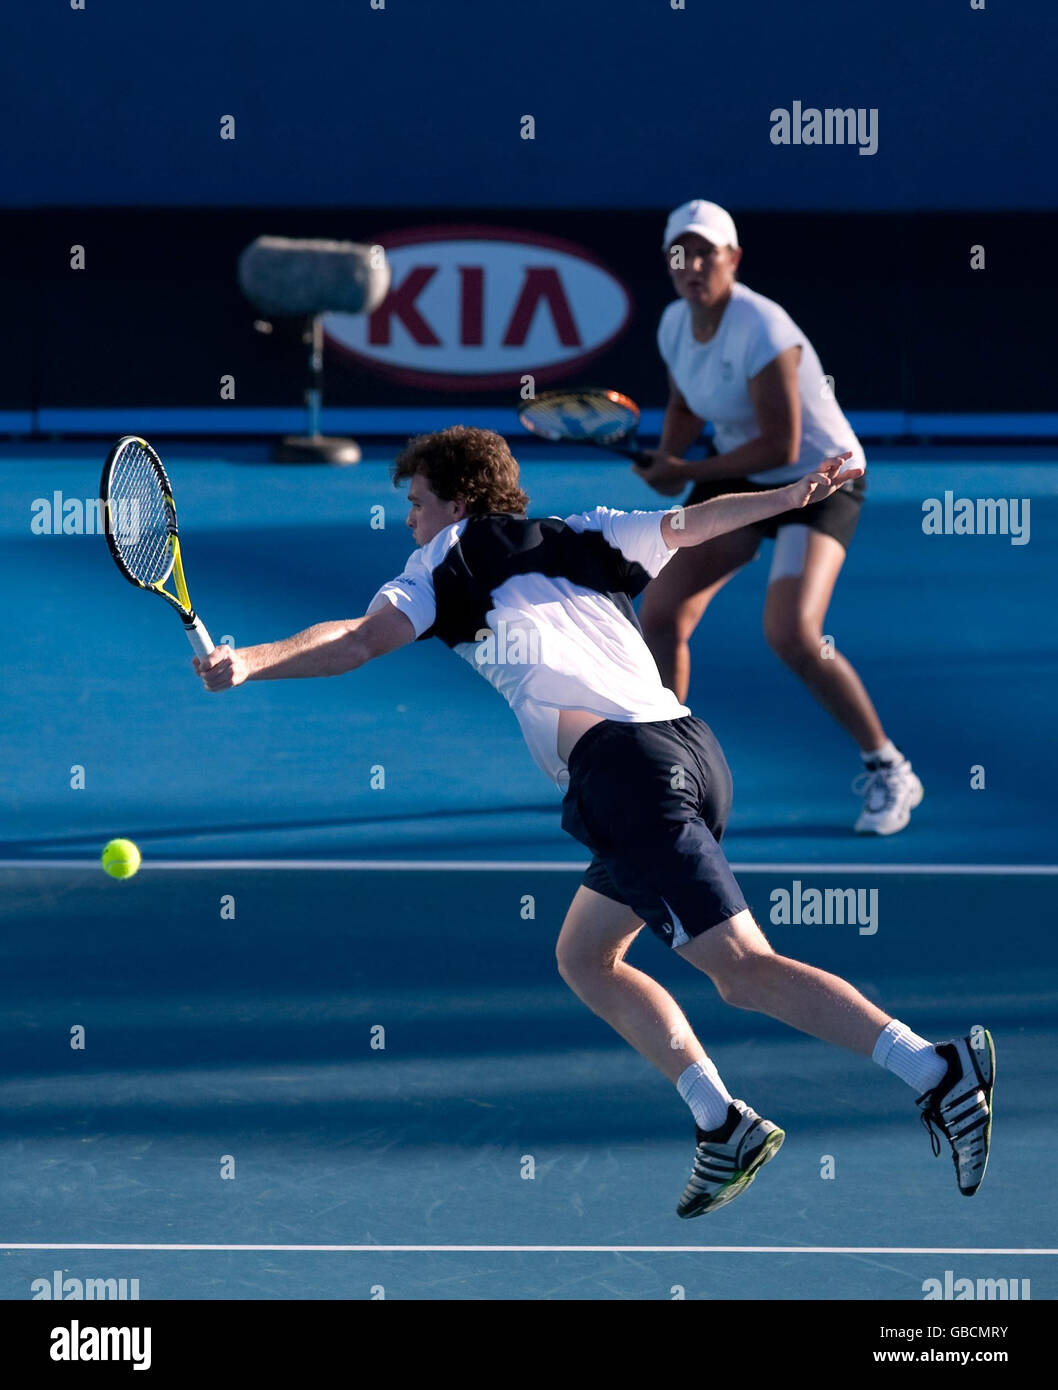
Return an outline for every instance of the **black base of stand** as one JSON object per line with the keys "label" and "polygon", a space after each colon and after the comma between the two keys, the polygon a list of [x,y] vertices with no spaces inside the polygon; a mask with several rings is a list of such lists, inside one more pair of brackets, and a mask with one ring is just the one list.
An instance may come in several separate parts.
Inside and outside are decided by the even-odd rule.
{"label": "black base of stand", "polygon": [[362,455],[360,447],[353,439],[319,436],[286,437],[275,447],[274,456],[277,462],[341,465],[352,465],[360,462]]}

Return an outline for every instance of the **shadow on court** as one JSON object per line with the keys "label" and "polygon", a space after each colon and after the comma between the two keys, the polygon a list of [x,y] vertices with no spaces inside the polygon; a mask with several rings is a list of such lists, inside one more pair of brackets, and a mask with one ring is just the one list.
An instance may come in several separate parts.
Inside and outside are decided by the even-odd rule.
{"label": "shadow on court", "polygon": [[[437,643],[419,643],[343,681],[259,683],[219,700],[200,691],[177,619],[118,579],[100,537],[27,536],[30,501],[55,489],[91,497],[100,460],[75,450],[33,457],[0,475],[0,534],[23,575],[25,600],[8,615],[22,674],[0,729],[0,755],[12,774],[0,838],[0,886],[0,1164],[0,1298],[22,1299],[58,1266],[77,1277],[138,1277],[145,1298],[368,1298],[379,1284],[391,1298],[671,1299],[676,1285],[690,1298],[920,1300],[928,1277],[1030,1279],[1033,1299],[1053,1298],[1056,1236],[1051,1188],[1057,947],[1051,900],[1053,778],[1046,763],[1058,654],[1048,596],[1058,482],[1047,463],[939,468],[924,460],[873,468],[862,524],[828,621],[921,774],[928,794],[909,831],[881,842],[854,838],[856,753],[766,649],[759,627],[766,563],[754,564],[721,595],[696,638],[691,706],[718,732],[734,772],[736,799],[726,850],[775,949],[844,975],[887,1010],[936,1039],[988,1025],[998,1045],[995,1137],[989,1174],[977,1198],[959,1196],[947,1151],[934,1160],[908,1088],[863,1060],[721,1003],[709,984],[644,933],[630,957],[674,991],[733,1092],[787,1129],[784,1150],[737,1203],[690,1223],[673,1215],[693,1156],[690,1120],[674,1089],[573,996],[556,974],[553,943],[579,875],[569,868],[269,869],[272,860],[581,862],[583,850],[559,831],[559,799],[527,757],[513,717],[491,689]],[[249,644],[359,611],[411,549],[382,459],[338,473],[221,464],[188,456],[174,460],[191,594],[212,632]],[[960,490],[1033,497],[1033,544],[1014,549],[1002,538],[923,537],[920,500],[957,480]],[[527,470],[535,512],[559,515],[595,505],[658,506],[626,469],[570,461]],[[878,891],[876,929],[773,923],[772,893],[795,883]],[[127,884],[106,880],[95,863],[104,840],[128,834],[145,848],[145,868]],[[269,544],[282,532],[289,563],[269,565]],[[66,1243],[131,1245],[130,1250],[54,1250]],[[369,530],[370,507],[386,505],[386,531]],[[970,789],[973,766],[987,771],[987,791]]]}
{"label": "shadow on court", "polygon": [[[16,1299],[51,1268],[141,1278],[142,1297],[364,1297],[380,1282],[392,1298],[668,1298],[677,1283],[692,1297],[903,1299],[957,1261],[960,1274],[1031,1278],[1034,1298],[1055,1296],[1050,1262],[1038,1256],[822,1253],[833,1248],[1032,1249],[1056,1245],[1053,1213],[1024,1202],[1024,1192],[1046,1190],[1050,1167],[1049,1121],[1058,1085],[1038,1060],[1054,1047],[1054,945],[1041,929],[1050,879],[856,875],[856,886],[878,890],[877,928],[768,926],[769,894],[789,876],[744,874],[747,895],[778,949],[840,972],[911,1025],[940,1038],[983,1022],[996,1036],[999,1060],[995,1149],[985,1187],[971,1203],[957,1193],[948,1154],[934,1161],[908,1089],[869,1063],[720,1002],[709,984],[644,932],[630,957],[673,990],[734,1091],[787,1129],[787,1145],[748,1193],[723,1211],[685,1224],[672,1211],[689,1169],[693,1134],[676,1091],[582,1006],[556,975],[552,946],[577,873],[146,870],[122,885],[91,871],[43,867],[4,871],[2,1082],[5,1182],[2,1228],[15,1243],[129,1243],[135,1245],[505,1245],[505,1251],[276,1251],[7,1252],[0,1295]],[[524,1246],[716,1246],[812,1247],[812,1254],[529,1251]],[[1001,960],[989,924],[1006,914]],[[84,1049],[70,1049],[72,1027],[84,1028]],[[963,959],[952,961],[951,937],[958,926]],[[234,1161],[234,1179],[220,1177],[226,1154]]]}

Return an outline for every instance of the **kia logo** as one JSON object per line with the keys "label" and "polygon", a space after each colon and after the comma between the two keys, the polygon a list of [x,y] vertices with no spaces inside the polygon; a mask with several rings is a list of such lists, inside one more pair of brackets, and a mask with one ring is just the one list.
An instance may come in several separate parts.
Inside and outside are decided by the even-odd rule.
{"label": "kia logo", "polygon": [[332,313],[323,317],[328,343],[408,384],[458,390],[517,386],[525,374],[541,382],[568,375],[603,352],[623,332],[631,313],[628,293],[615,276],[583,248],[537,233],[493,227],[424,227],[381,237],[392,272],[391,288],[384,302],[370,316]]}

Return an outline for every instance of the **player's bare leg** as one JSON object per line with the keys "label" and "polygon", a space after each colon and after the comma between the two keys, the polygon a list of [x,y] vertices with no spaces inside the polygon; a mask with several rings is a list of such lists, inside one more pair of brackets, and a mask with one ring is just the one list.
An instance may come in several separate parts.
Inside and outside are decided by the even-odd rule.
{"label": "player's bare leg", "polygon": [[[921,1093],[917,1105],[930,1126],[949,1140],[961,1192],[970,1196],[978,1190],[987,1165],[991,1128],[991,1094],[995,1068],[994,1046],[987,1030],[934,1047],[870,1002],[844,979],[775,952],[748,910],[677,947],[678,953],[709,976],[726,1002],[776,1018],[802,1032],[873,1059]],[[783,1143],[784,1132],[730,1095],[675,1000],[654,979],[628,965],[624,957],[643,925],[635,911],[582,886],[570,906],[556,950],[561,975],[580,998],[678,1087],[696,1116],[697,1147],[691,1176],[676,1211],[685,1218],[718,1208],[742,1192]],[[702,1128],[699,1105],[706,1100],[729,1111],[727,1121]]]}
{"label": "player's bare leg", "polygon": [[678,1004],[658,982],[628,964],[623,958],[643,926],[642,920],[632,909],[582,885],[578,889],[563,924],[556,950],[559,972],[577,996],[674,1084],[689,1064],[702,1061],[706,1055]]}
{"label": "player's bare leg", "polygon": [[775,953],[748,910],[677,948],[680,954],[710,977],[725,1000],[733,1005],[769,1015],[805,1033],[872,1058],[919,1093],[917,1105],[929,1131],[934,1154],[939,1154],[941,1137],[949,1142],[960,1192],[971,1197],[981,1185],[989,1157],[992,1116],[991,1099],[995,1073],[995,1047],[989,1031],[979,1026],[967,1036],[934,1046],[866,1000],[853,986],[839,977]]}
{"label": "player's bare leg", "polygon": [[773,579],[768,586],[764,611],[764,634],[773,653],[806,684],[817,700],[855,740],[862,751],[867,752],[883,746],[887,737],[871,700],[861,680],[849,661],[831,645],[823,646],[824,623],[838,576],[845,560],[845,549],[835,538],[807,527],[796,528],[805,544],[802,573]]}
{"label": "player's bare leg", "polygon": [[780,530],[764,611],[764,633],[773,652],[799,677],[826,711],[851,735],[861,750],[865,772],[853,787],[865,798],[855,829],[862,833],[892,834],[908,825],[911,811],[922,801],[923,788],[911,765],[887,736],[868,693],[854,667],[830,640],[824,644],[824,625],[835,584],[845,559],[845,549],[837,539],[806,526],[789,526]]}
{"label": "player's bare leg", "polygon": [[[624,957],[644,924],[631,908],[581,885],[565,918],[556,951],[560,974],[583,1002],[674,1083],[688,1064],[701,1061],[706,1054],[677,1002],[656,980],[626,963]],[[748,909],[677,948],[678,953],[710,977],[724,1000],[740,1008],[764,1013],[808,1034],[870,1057],[879,1035],[892,1019],[840,977],[775,953]]]}
{"label": "player's bare leg", "polygon": [[564,922],[557,949],[560,973],[577,995],[677,1086],[695,1116],[697,1143],[691,1175],[677,1206],[678,1215],[687,1218],[720,1208],[742,1193],[755,1179],[758,1169],[776,1154],[784,1139],[784,1132],[742,1102],[731,1098],[676,1002],[655,980],[625,963],[624,956],[644,924],[633,910],[581,885]]}
{"label": "player's bare leg", "polygon": [[639,616],[645,639],[655,659],[663,682],[681,702],[686,700],[690,681],[690,656],[689,641],[712,599],[737,571],[752,560],[760,545],[758,533],[750,528],[720,536],[699,546],[680,550],[644,591]]}
{"label": "player's bare leg", "polygon": [[848,982],[833,974],[775,953],[748,909],[677,948],[680,955],[708,975],[725,1001],[737,1007],[763,1013],[822,1040],[870,1057],[881,1031],[890,1023],[891,1017],[872,1004]]}

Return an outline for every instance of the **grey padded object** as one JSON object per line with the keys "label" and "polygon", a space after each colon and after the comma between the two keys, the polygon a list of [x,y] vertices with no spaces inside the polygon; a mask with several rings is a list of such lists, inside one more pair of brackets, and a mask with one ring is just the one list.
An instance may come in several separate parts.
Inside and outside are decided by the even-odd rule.
{"label": "grey padded object", "polygon": [[344,241],[260,236],[240,253],[237,276],[243,293],[259,312],[268,315],[313,315],[328,312],[370,313],[382,303],[390,286],[390,266],[384,255],[372,257],[373,246]]}

